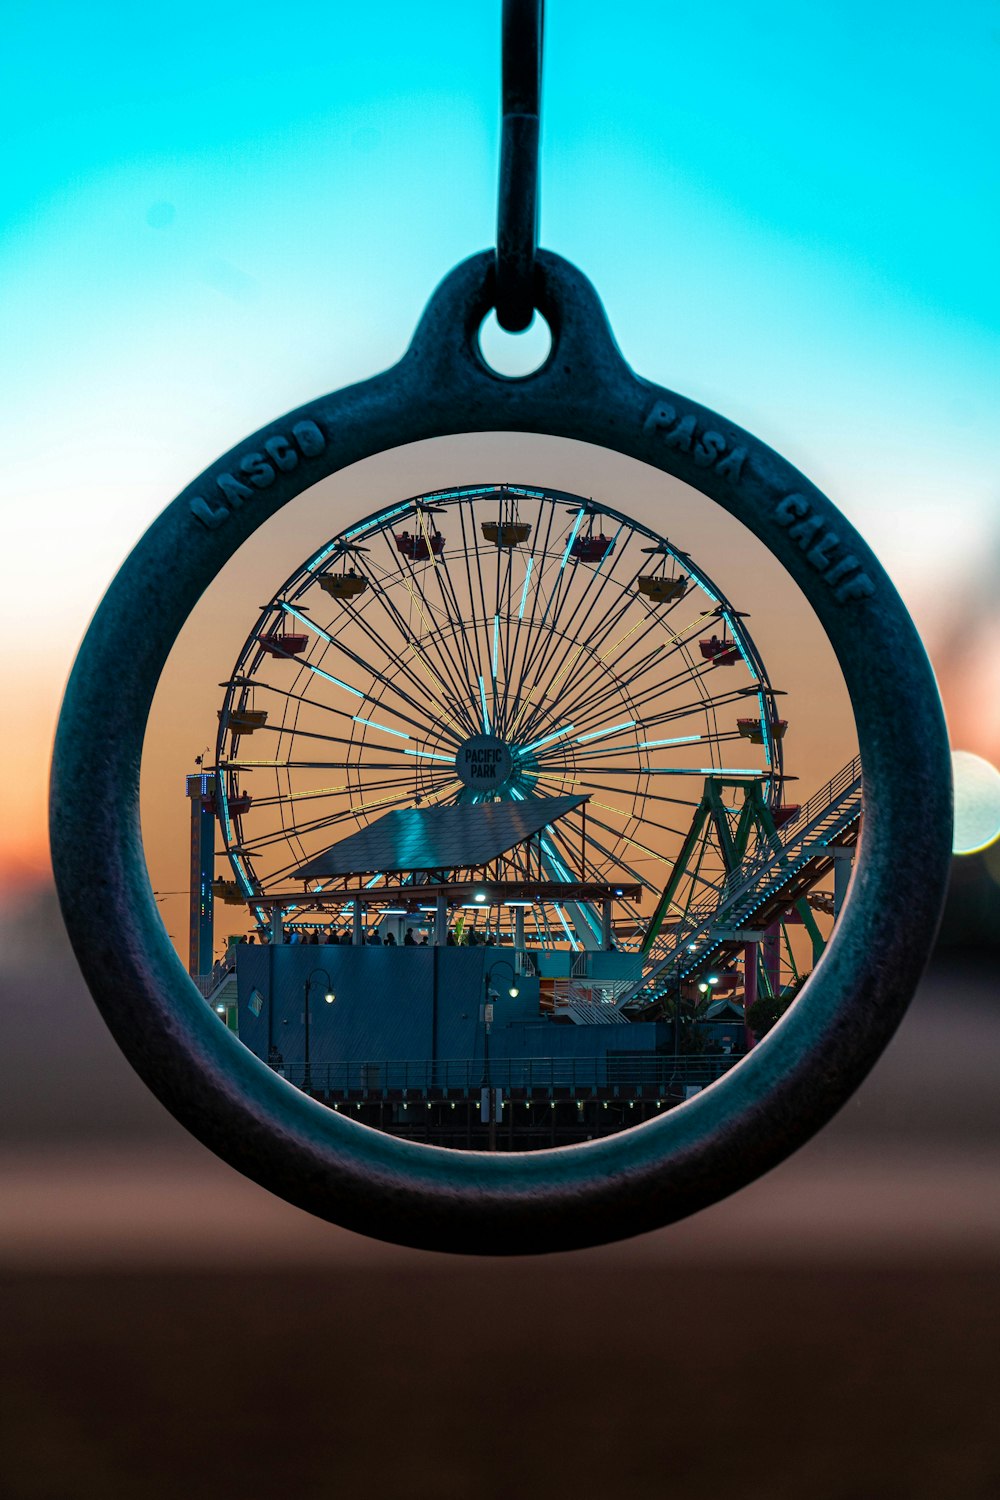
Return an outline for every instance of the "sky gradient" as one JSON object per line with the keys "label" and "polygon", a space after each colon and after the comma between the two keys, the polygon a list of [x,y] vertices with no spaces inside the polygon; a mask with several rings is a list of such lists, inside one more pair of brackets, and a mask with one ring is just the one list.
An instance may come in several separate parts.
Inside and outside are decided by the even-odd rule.
{"label": "sky gradient", "polygon": [[[129,13],[111,4],[8,7],[0,84],[7,167],[0,222],[0,295],[5,609],[15,645],[1,669],[8,752],[1,879],[15,885],[46,870],[44,803],[50,743],[60,692],[87,619],[124,555],[165,503],[222,450],[297,403],[381,369],[401,354],[432,286],[458,259],[492,241],[499,116],[499,3],[356,7],[289,4],[276,12],[252,3]],[[706,14],[647,2],[616,9],[583,0],[549,0],[543,100],[541,237],[595,280],[626,358],[641,372],[725,412],[805,469],[873,543],[917,617],[939,674],[956,745],[996,760],[1000,743],[1000,512],[997,471],[998,324],[996,67],[1000,54],[1000,6],[967,2],[931,16],[894,3],[821,12],[800,2],[761,9],[726,2]]]}

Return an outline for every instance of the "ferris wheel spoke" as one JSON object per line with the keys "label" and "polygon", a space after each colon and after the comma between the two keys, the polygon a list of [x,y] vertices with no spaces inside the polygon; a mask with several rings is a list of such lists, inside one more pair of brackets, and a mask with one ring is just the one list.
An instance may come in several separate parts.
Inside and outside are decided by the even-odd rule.
{"label": "ferris wheel spoke", "polygon": [[634,690],[634,683],[630,680],[626,682],[617,670],[602,664],[601,673],[606,685],[598,693],[589,695],[582,691],[578,679],[563,687],[563,680],[576,666],[587,649],[579,645],[564,663],[558,674],[545,684],[545,693],[538,703],[533,714],[522,728],[522,736],[527,739],[537,733],[545,715],[545,703],[557,693],[561,709],[583,730],[604,715],[604,704],[622,698]]}
{"label": "ferris wheel spoke", "polygon": [[[469,715],[461,682],[453,673],[452,664],[439,647],[439,624],[435,622],[436,611],[424,594],[415,570],[407,558],[405,569],[401,555],[393,550],[387,538],[386,543],[390,550],[390,557],[399,580],[422,622],[426,633],[426,637],[418,637],[393,606],[398,625],[405,640],[410,644],[426,639],[429,647],[434,649],[435,665],[443,680],[447,682],[455,697],[451,709],[474,732],[473,722]],[[445,607],[445,619],[451,622],[451,612]],[[439,578],[439,570],[435,567],[434,574]]]}
{"label": "ferris wheel spoke", "polygon": [[[365,717],[278,686],[269,680],[262,679],[254,683],[256,688],[268,691],[289,701],[305,706],[346,718],[355,723],[362,722]],[[413,718],[394,707],[388,710],[418,732],[422,739],[426,734],[426,718],[421,719]],[[279,733],[284,732],[284,726],[272,725],[264,725],[254,732],[269,731]],[[450,735],[444,735],[457,745],[459,739]],[[420,706],[414,702],[411,706],[416,710]],[[386,686],[392,688],[391,683],[385,682]],[[414,738],[408,734],[405,738]],[[354,743],[350,739],[345,743]]]}
{"label": "ferris wheel spoke", "polygon": [[[350,649],[341,636],[333,644],[364,670],[369,671],[374,678],[403,701],[414,713],[420,715],[420,719],[410,719],[407,715],[398,714],[408,722],[422,725],[426,723],[426,715],[422,711],[427,688],[416,675],[400,653],[392,651],[383,637],[356,611],[351,617],[351,621],[358,626],[366,637],[392,664],[406,679],[418,695],[416,699],[401,687],[397,678],[389,677],[369,660]],[[456,745],[461,737],[453,732],[445,732],[445,738],[451,738]],[[440,707],[447,720],[448,712],[444,704],[440,703]]]}
{"label": "ferris wheel spoke", "polygon": [[[627,598],[622,602],[623,585],[619,578],[614,577],[615,570],[625,554],[624,550],[614,559],[606,573],[601,572],[604,562],[592,571],[569,617],[562,627],[562,650],[554,652],[550,661],[546,662],[548,691],[553,692],[585,653],[592,655],[601,639],[600,630],[607,617],[619,611],[619,617],[628,611],[632,601]],[[610,603],[596,625],[590,625],[585,641],[577,641],[571,632],[582,610],[587,620],[597,612],[599,600],[610,583],[619,591],[617,598],[613,596]],[[599,575],[601,580],[595,593],[591,593],[594,581]],[[524,727],[526,735],[532,733],[534,727],[530,724]],[[612,541],[613,546],[620,533],[620,527]],[[605,561],[611,553],[605,553]]]}
{"label": "ferris wheel spoke", "polygon": [[[595,567],[588,567],[586,584],[578,594],[571,616],[563,625],[563,637],[566,643],[564,655],[569,651],[572,640],[571,629],[582,611],[588,623],[587,641],[588,649],[594,651],[612,627],[615,619],[620,618],[631,608],[633,601],[631,595],[638,572],[626,581],[617,573],[628,553],[628,541],[620,551],[614,551],[622,529],[619,525],[603,558]],[[610,584],[611,594],[602,614],[598,611],[599,602]],[[553,670],[559,673],[562,663],[557,657]],[[579,577],[580,562],[574,565],[574,574]],[[597,590],[592,593],[593,585],[598,579]],[[605,572],[605,565],[610,557],[610,564]]]}
{"label": "ferris wheel spoke", "polygon": [[[493,677],[496,683],[498,668],[498,647],[502,633],[503,700],[499,709],[495,711],[495,716],[502,724],[505,713],[507,688],[510,672],[510,643],[514,547],[504,548],[498,545],[496,549],[497,574],[494,625]],[[497,625],[502,619],[503,625],[502,632],[498,632]],[[502,512],[498,519],[498,526],[502,521]]]}
{"label": "ferris wheel spoke", "polygon": [[[356,761],[340,761],[293,759],[242,759],[225,762],[221,768],[228,770],[247,770],[268,769],[285,770],[336,769],[357,771],[359,767]],[[389,763],[382,766],[367,765],[364,770],[380,769],[395,771],[408,769],[406,764],[401,761]],[[446,758],[450,764],[453,758]]]}
{"label": "ferris wheel spoke", "polygon": [[550,551],[553,529],[557,513],[555,504],[549,504],[544,540],[536,537],[536,545],[529,556],[518,612],[519,627],[523,619],[528,590],[534,573],[534,585],[527,629],[529,636],[534,632],[539,601],[542,596],[542,586],[549,561],[555,563],[555,557]]}
{"label": "ferris wheel spoke", "polygon": [[[522,673],[522,680],[530,685],[528,689],[528,700],[533,700],[536,692],[540,690],[542,676],[547,673],[551,683],[551,666],[554,641],[562,619],[564,610],[573,593],[573,576],[567,572],[567,558],[570,550],[568,544],[561,558],[555,583],[549,596],[532,650],[527,656]],[[570,607],[570,616],[564,628],[565,633],[579,612],[582,598]],[[597,576],[595,571],[588,579],[583,591],[585,597]],[[544,632],[548,622],[548,633]]]}
{"label": "ferris wheel spoke", "polygon": [[305,659],[290,658],[299,669],[299,674],[303,671],[307,671],[311,674],[327,681],[360,701],[364,701],[366,694],[351,684],[336,677]]}
{"label": "ferris wheel spoke", "polygon": [[[410,737],[427,741],[427,688],[414,676],[415,687],[425,695],[419,699],[414,699],[402,690],[396,681],[371,668],[374,677],[387,691],[400,699],[413,712],[406,712],[379,696],[375,701],[381,710],[383,705],[385,710],[418,731],[417,735]],[[450,714],[443,703],[439,703],[443,717],[435,721],[435,728],[439,738],[449,741],[457,748],[463,737],[454,726],[454,714]],[[396,666],[406,666],[401,657],[396,657]],[[363,721],[363,715],[354,715],[354,722]],[[358,663],[364,660],[358,656]]]}
{"label": "ferris wheel spoke", "polygon": [[488,608],[485,603],[485,582],[483,574],[483,563],[489,564],[492,560],[489,553],[484,553],[477,538],[476,554],[477,569],[484,598],[483,628],[488,632],[487,644],[490,673],[492,708],[492,722],[495,733],[502,714],[499,682],[506,678],[506,656],[504,655],[504,675],[500,678],[500,655],[502,606],[502,580],[504,569],[503,549],[499,544],[493,549],[495,553],[496,573],[492,607]]}
{"label": "ferris wheel spoke", "polygon": [[[415,635],[380,582],[375,582],[385,610],[395,624],[407,649],[416,654],[424,669],[440,687],[443,694],[447,697],[447,689],[444,682],[424,659],[421,644],[422,638]],[[412,577],[412,567],[408,578],[398,554],[394,559],[397,581],[401,583],[411,600],[416,606],[425,626],[427,642],[433,641],[437,627],[433,621],[434,612],[425,599],[426,612],[417,600]],[[439,705],[447,719],[458,713],[460,719],[464,716],[458,706],[462,696],[450,669],[450,663],[438,653],[437,666],[443,673],[455,698],[455,702],[450,708],[439,699]],[[380,649],[392,653],[384,643]],[[369,576],[374,580],[374,570],[370,569]]]}
{"label": "ferris wheel spoke", "polygon": [[[521,670],[517,699],[518,708],[509,732],[511,737],[526,738],[522,721],[528,714],[528,722],[535,722],[538,716],[535,701],[536,695],[543,691],[542,673],[539,669],[545,662],[544,649],[550,645],[557,628],[565,590],[559,598],[548,625],[548,633],[543,635],[548,608],[539,627],[539,637],[534,649],[526,655]],[[561,581],[555,584],[549,603],[561,591]]]}
{"label": "ferris wheel spoke", "polygon": [[[683,649],[685,642],[661,643],[636,660],[629,662],[629,655],[648,636],[648,629],[629,646],[625,655],[610,663],[608,658],[633,632],[628,632],[604,653],[588,661],[578,680],[574,683],[572,695],[565,698],[566,707],[575,709],[581,721],[581,729],[587,729],[606,712],[606,708],[620,691],[619,685],[623,679],[628,681],[630,694],[634,699],[643,677],[661,667],[678,651]],[[671,678],[654,680],[653,687],[658,696],[668,691],[675,681],[686,680],[690,674],[681,669]],[[606,679],[605,685],[595,688],[594,681],[600,681]]]}
{"label": "ferris wheel spoke", "polygon": [[[585,783],[588,789],[606,791],[621,796],[622,790],[621,784],[609,784],[574,775],[565,776],[547,772],[538,776],[538,781],[550,781],[564,785],[580,785]],[[699,804],[699,799],[675,797],[646,790],[642,794],[643,800],[652,801],[689,808],[693,811]]]}
{"label": "ferris wheel spoke", "polygon": [[[534,637],[538,608],[550,562],[556,567],[555,559],[550,551],[553,528],[557,512],[555,504],[547,505],[547,518],[544,537],[540,535],[541,509],[535,523],[536,544],[528,556],[518,608],[510,675],[511,681],[517,671],[517,683],[512,693],[510,683],[505,697],[504,736],[509,739],[514,736],[519,719],[528,706],[524,699],[526,674],[531,642]],[[523,620],[532,577],[535,585],[531,591],[531,606],[526,626]],[[510,708],[515,716],[512,721],[509,716]]]}
{"label": "ferris wheel spoke", "polygon": [[601,869],[595,864],[591,865],[598,880],[605,881],[617,877],[617,870],[623,870],[645,889],[651,893],[658,893],[659,887],[600,842],[591,832],[591,824],[612,835],[615,839],[633,845],[663,864],[669,863],[663,857],[609,826],[601,820],[592,818],[588,808],[586,823],[576,814],[572,813],[562,820],[583,838],[585,833],[587,843],[600,853],[615,866],[615,876],[611,877],[606,868]]}
{"label": "ferris wheel spoke", "polygon": [[[703,697],[650,714],[642,720],[644,729],[650,734],[689,716],[736,706],[746,700],[746,695],[738,689],[725,689],[715,694],[707,694]],[[640,708],[655,700],[658,695],[652,688],[638,704]],[[710,733],[701,735],[706,741],[715,738],[715,734]]]}
{"label": "ferris wheel spoke", "polygon": [[[465,513],[460,507],[459,515],[468,592],[470,619],[474,621],[476,613],[477,582],[484,624],[487,617],[487,607],[477,540],[475,533],[475,514],[474,505],[470,504],[470,516],[469,527],[472,532],[471,541],[467,533]],[[479,631],[474,630],[473,635],[475,646],[475,666],[468,686],[481,731],[488,734],[491,729],[485,698],[485,681],[491,677],[488,650],[485,662],[483,656],[484,642]],[[471,558],[475,559],[476,575],[474,580]]]}
{"label": "ferris wheel spoke", "polygon": [[[773,772],[756,768],[702,767],[695,768],[674,766],[662,767],[655,767],[645,764],[635,764],[630,766],[618,767],[601,766],[597,770],[597,774],[627,777],[646,776],[690,776],[695,777],[720,776],[748,780],[755,779],[768,780],[773,778]],[[577,776],[576,780],[584,780],[584,777]]]}
{"label": "ferris wheel spoke", "polygon": [[370,772],[375,770],[404,772],[411,769],[404,761],[388,762],[367,762],[360,766],[356,760],[324,761],[295,760],[297,761],[260,761],[252,762],[244,761],[234,765],[227,763],[226,768],[241,769],[265,767],[288,769],[321,769]]}
{"label": "ferris wheel spoke", "polygon": [[[478,651],[474,657],[465,626],[470,611],[462,606],[451,574],[450,563],[445,552],[442,556],[440,567],[435,570],[435,576],[445,607],[452,636],[458,643],[460,655],[459,672],[453,690],[467,711],[470,686],[478,677]],[[464,672],[465,682],[461,681]],[[473,722],[478,723],[478,716]]]}
{"label": "ferris wheel spoke", "polygon": [[[392,754],[413,759],[438,758],[433,753],[412,748],[398,747],[392,743],[381,744],[367,739],[338,736],[296,726],[293,734],[298,738],[349,747],[359,753]],[[401,739],[411,741],[411,736],[368,719],[358,716],[355,722]],[[281,737],[293,732],[278,725],[263,725],[254,733],[271,734]],[[452,761],[452,757],[440,756],[442,760]],[[405,765],[405,761],[400,760],[399,765]],[[339,763],[329,762],[333,766]]]}
{"label": "ferris wheel spoke", "polygon": [[[266,807],[277,810],[282,815],[287,809],[291,816],[295,804],[300,802],[359,796],[368,796],[384,791],[390,796],[405,795],[412,799],[413,785],[409,779],[404,783],[397,777],[385,780],[367,780],[356,784],[346,783],[334,788],[310,790],[302,793],[290,792],[279,792],[272,796],[254,797],[253,806],[255,812]],[[305,823],[289,823],[301,831],[314,825],[319,826],[331,817],[352,816],[357,804],[352,800],[348,806],[330,813],[323,813]],[[240,840],[241,847],[250,848],[260,840],[270,838],[274,830],[268,829]],[[424,790],[428,791],[450,784],[451,780],[446,774],[424,783]]]}
{"label": "ferris wheel spoke", "polygon": [[[462,681],[463,671],[470,684],[476,676],[476,669],[464,626],[467,612],[460,603],[451,574],[449,560],[445,549],[432,571],[432,575],[437,585],[448,633],[459,641],[461,657],[457,674],[453,671],[450,659],[439,645],[438,654],[448,678],[456,703],[461,704],[462,713],[468,728],[474,733],[478,719],[470,712],[467,699],[468,685]],[[445,626],[439,624],[428,634],[434,634],[438,643],[444,640]]]}
{"label": "ferris wheel spoke", "polygon": [[[482,605],[482,617],[484,630],[493,612],[488,608],[479,539],[476,534],[476,514],[475,505],[473,502],[470,506],[470,525],[473,535],[473,553],[480,600]],[[493,665],[493,655],[487,645],[487,671],[483,676],[493,682],[493,709],[491,723],[496,723],[496,692],[495,669]]]}
{"label": "ferris wheel spoke", "polygon": [[[559,556],[558,566],[555,562],[555,553],[551,558],[546,554],[545,564],[536,587],[536,602],[541,596],[543,582],[554,572],[556,577],[549,588],[535,635],[533,622],[533,643],[526,654],[523,676],[527,677],[550,639],[566,599],[571,592],[572,574],[567,568],[571,545],[585,511],[581,509],[571,527],[567,529],[567,542]],[[549,638],[543,635],[547,622],[549,626]]]}
{"label": "ferris wheel spoke", "polygon": [[[235,845],[235,850],[244,855],[255,856],[279,844],[285,846],[291,838],[300,844],[308,835],[334,828],[353,814],[348,809],[336,814],[331,814],[323,819],[317,819],[301,824],[291,823]],[[271,873],[273,879],[297,867],[308,857],[303,843],[300,855],[289,865]]]}
{"label": "ferris wheel spoke", "polygon": [[[609,670],[609,660],[626,642],[630,642],[624,653],[615,657],[614,668],[618,676],[628,673],[633,683],[649,671],[660,667],[678,652],[683,652],[690,644],[689,635],[704,628],[703,616],[697,616],[664,641],[647,651],[644,656],[631,660],[633,652],[660,629],[660,622],[651,614],[647,619],[639,619],[609,647],[595,653],[575,687],[578,697],[589,699],[594,706],[592,680]],[[682,671],[677,676],[688,675]]]}
{"label": "ferris wheel spoke", "polygon": [[[635,588],[642,568],[641,561],[637,567],[631,561],[625,566],[630,554],[629,538],[620,550],[615,550],[623,528],[619,526],[611,540],[611,547],[593,571],[593,576],[602,580],[596,595],[588,602],[585,596],[580,601],[580,607],[586,606],[588,617],[595,617],[590,627],[590,639],[595,646],[601,644],[625,609],[632,607],[636,602]],[[613,584],[613,588],[601,614],[597,615],[597,605],[608,584]],[[604,564],[611,558],[610,566],[604,572]]]}
{"label": "ferris wheel spoke", "polygon": [[[264,807],[281,806],[339,796],[354,790],[354,783],[346,781],[330,787],[308,788],[297,791],[293,789],[271,795],[254,794],[252,805],[255,813]],[[381,781],[364,783],[367,791],[390,789],[397,789],[401,783],[398,775]],[[442,771],[439,775],[427,778],[427,785],[442,783],[449,779],[447,772]],[[399,770],[409,770],[402,766]]]}
{"label": "ferris wheel spoke", "polygon": [[[331,704],[296,693],[289,689],[281,687],[267,679],[253,679],[252,684],[253,691],[262,691],[272,693],[281,698],[292,701],[304,706],[345,718],[351,722],[354,716],[349,710],[341,709]],[[231,731],[236,739],[244,737],[235,732]],[[273,726],[280,732],[279,726]]]}
{"label": "ferris wheel spoke", "polygon": [[[666,679],[631,686],[629,701],[632,713],[639,727],[649,731],[660,725],[676,721],[694,713],[703,713],[715,700],[712,695],[703,693],[698,699],[681,705],[675,705],[652,714],[643,713],[648,705],[658,704],[679,686],[692,681],[700,682],[699,671],[695,669],[688,672],[681,671]],[[621,695],[616,683],[603,694],[599,695],[583,714],[577,716],[579,721],[577,726],[581,733],[585,733],[614,709],[615,702]],[[718,696],[719,706],[726,700],[734,701],[741,695],[739,690],[726,689]]]}
{"label": "ferris wheel spoke", "polygon": [[673,838],[681,840],[686,836],[688,829],[680,828],[662,823],[644,813],[632,814],[631,818],[637,825],[637,829],[633,829],[633,833],[640,829],[644,830],[649,829],[668,834]]}
{"label": "ferris wheel spoke", "polygon": [[[609,758],[615,758],[627,755],[634,755],[637,750],[673,747],[701,742],[708,738],[703,733],[671,737],[655,740],[635,740],[625,745],[594,746],[592,750],[574,750],[574,765],[584,765],[593,761],[600,764]],[[632,736],[637,732],[646,732],[645,727],[637,721],[633,721],[634,728],[628,731]],[[577,737],[577,745],[581,737]]]}
{"label": "ferris wheel spoke", "polygon": [[475,694],[475,685],[482,672],[481,645],[477,632],[473,631],[471,642],[466,626],[473,613],[473,592],[463,509],[460,505],[458,510],[463,542],[462,551],[467,583],[468,607],[463,607],[451,571],[450,559],[443,553],[444,565],[443,572],[437,575],[438,585],[443,597],[448,594],[448,616],[454,638],[459,642],[461,668],[466,680],[464,684],[459,677],[455,688],[456,697],[460,699],[467,724],[472,734],[480,732],[481,725],[480,710]]}
{"label": "ferris wheel spoke", "polygon": [[[624,813],[617,809],[606,809],[624,817],[628,829],[634,822],[639,824],[629,832],[615,828],[588,811],[586,822],[587,837],[614,865],[616,869],[623,869],[651,891],[659,892],[659,886],[643,876],[619,854],[615,854],[599,842],[591,830],[591,824],[610,835],[617,843],[626,845],[639,851],[644,857],[653,859],[668,870],[673,862],[665,851],[652,847],[637,836],[640,829],[650,828],[665,829],[680,838],[684,836],[679,830],[668,829],[663,825],[637,815]],[[581,830],[583,826],[583,820],[579,819]]]}
{"label": "ferris wheel spoke", "polygon": [[[509,672],[507,649],[510,625],[510,584],[513,548],[505,548],[500,545],[498,531],[498,542],[495,551],[496,574],[490,633],[489,653],[493,708],[492,718],[495,729],[503,721]],[[477,537],[476,556],[481,585],[485,596],[482,565],[482,549]],[[497,523],[498,527],[503,524],[503,501],[501,500]],[[503,673],[500,673],[502,635],[503,639]],[[501,679],[504,685],[501,700],[499,683]],[[490,616],[484,613],[484,629]]]}
{"label": "ferris wheel spoke", "polygon": [[515,547],[507,549],[504,610],[503,617],[503,694],[498,716],[501,726],[507,724],[509,695],[514,663],[514,653],[517,637],[517,624],[512,622],[513,608],[513,573]]}

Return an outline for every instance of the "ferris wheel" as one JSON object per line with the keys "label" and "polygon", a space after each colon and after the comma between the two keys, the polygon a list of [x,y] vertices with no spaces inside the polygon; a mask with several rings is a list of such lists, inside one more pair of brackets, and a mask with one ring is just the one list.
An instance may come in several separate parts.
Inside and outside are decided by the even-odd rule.
{"label": "ferris wheel", "polygon": [[[288,890],[296,870],[327,848],[394,809],[575,796],[589,799],[542,834],[537,853],[546,879],[636,883],[655,905],[709,775],[753,787],[773,807],[781,796],[783,720],[745,619],[687,552],[606,504],[559,490],[494,482],[427,493],[385,507],[335,536],[296,570],[262,609],[225,685],[216,750],[219,819],[239,901]],[[597,917],[580,904],[567,911],[533,911],[538,946],[589,946]],[[625,903],[615,942],[626,949],[641,946],[651,902]],[[711,891],[726,875],[707,862],[690,879]],[[303,892],[302,907],[321,899],[318,885]],[[366,880],[374,903],[384,875]],[[502,930],[505,913],[482,914]]]}

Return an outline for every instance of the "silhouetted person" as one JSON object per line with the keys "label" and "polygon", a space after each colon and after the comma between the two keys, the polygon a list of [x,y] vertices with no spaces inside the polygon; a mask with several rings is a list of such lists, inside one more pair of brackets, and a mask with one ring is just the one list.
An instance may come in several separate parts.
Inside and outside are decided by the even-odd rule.
{"label": "silhouetted person", "polygon": [[388,931],[384,940],[384,945],[388,947],[393,947],[397,946],[394,934],[390,931]]}
{"label": "silhouetted person", "polygon": [[404,946],[416,946],[416,942],[413,933],[412,927],[408,927],[404,939]]}
{"label": "silhouetted person", "polygon": [[457,946],[457,941],[454,932],[449,929],[446,944],[448,946]]}
{"label": "silhouetted person", "polygon": [[422,933],[418,946],[428,946],[428,937],[426,933]]}

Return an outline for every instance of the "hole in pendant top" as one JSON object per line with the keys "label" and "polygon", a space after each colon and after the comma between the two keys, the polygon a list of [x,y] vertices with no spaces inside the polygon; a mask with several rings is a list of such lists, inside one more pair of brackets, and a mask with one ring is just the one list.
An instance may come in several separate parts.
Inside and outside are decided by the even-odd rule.
{"label": "hole in pendant top", "polygon": [[542,315],[536,311],[528,328],[521,333],[511,334],[502,329],[497,319],[495,310],[491,310],[481,325],[478,334],[480,351],[485,362],[492,371],[508,378],[524,378],[534,373],[544,365],[552,349],[552,335],[548,324]]}

